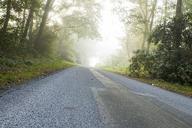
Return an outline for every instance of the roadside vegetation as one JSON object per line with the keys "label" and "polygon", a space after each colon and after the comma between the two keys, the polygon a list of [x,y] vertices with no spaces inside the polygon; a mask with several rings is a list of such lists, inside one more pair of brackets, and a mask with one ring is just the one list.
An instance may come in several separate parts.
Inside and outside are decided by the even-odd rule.
{"label": "roadside vegetation", "polygon": [[[126,36],[123,43],[123,50],[126,51],[123,55],[121,51],[119,55],[112,59],[113,63],[109,64],[107,70],[109,71],[116,72],[147,83],[169,90],[183,94],[188,96],[192,96],[192,9],[192,2],[189,0],[162,0],[164,1],[156,0],[137,0],[133,2],[133,8],[130,10],[125,9],[127,8],[122,9],[122,5],[123,1],[119,0],[120,1],[118,5],[115,9],[122,19],[126,28],[127,35]],[[124,69],[118,67],[120,67],[127,67]]]}
{"label": "roadside vegetation", "polygon": [[41,77],[47,75],[56,71],[62,70],[73,66],[76,65],[71,62],[69,62],[59,59],[40,57],[38,58],[30,58],[23,61],[22,59],[17,58],[17,60],[10,59],[5,58],[0,60],[2,65],[1,64],[0,81],[0,89],[7,89],[13,85],[16,85],[24,82],[31,79]]}
{"label": "roadside vegetation", "polygon": [[[146,82],[150,81],[154,83],[154,85],[173,91],[192,96],[192,49],[192,39],[191,35],[192,31],[192,17],[191,19],[192,11],[186,7],[190,5],[189,3],[181,0],[177,0],[175,15],[173,18],[169,18],[169,20],[164,21],[164,23],[156,25],[147,40],[149,44],[154,44],[155,48],[150,51],[148,49],[138,50],[132,58],[131,63],[129,67],[130,75],[137,78],[146,78]],[[155,80],[159,78],[161,80]],[[185,7],[185,4],[189,4],[187,5]],[[167,5],[164,6],[167,8]]]}
{"label": "roadside vegetation", "polygon": [[29,80],[36,77],[48,74],[55,71],[64,69],[72,66],[75,64],[79,63],[79,57],[76,52],[74,48],[75,43],[81,38],[97,37],[98,33],[96,27],[96,17],[97,17],[99,8],[98,7],[94,0],[88,1],[83,1],[75,0],[71,1],[49,0],[0,0],[0,88],[7,88],[11,85],[20,83],[24,81]]}
{"label": "roadside vegetation", "polygon": [[106,67],[100,67],[100,69],[104,70],[109,72],[116,73],[129,78],[132,79],[145,83],[150,84],[152,86],[158,87],[163,89],[167,90],[180,94],[190,97],[192,97],[192,86],[190,85],[185,85],[177,83],[171,82],[166,81],[162,79],[159,79],[151,78],[143,76],[144,77],[133,76],[127,68],[123,67],[110,67],[104,66]]}

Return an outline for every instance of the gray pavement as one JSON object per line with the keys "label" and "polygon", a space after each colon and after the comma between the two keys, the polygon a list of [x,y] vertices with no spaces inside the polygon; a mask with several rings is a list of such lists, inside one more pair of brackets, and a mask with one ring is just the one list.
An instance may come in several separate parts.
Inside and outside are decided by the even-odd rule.
{"label": "gray pavement", "polygon": [[191,110],[192,100],[189,98],[148,85],[114,74],[80,67],[75,67],[57,73],[40,80],[34,80],[14,89],[8,91],[0,96],[0,128],[106,128],[180,128],[191,128],[192,124],[192,115]]}

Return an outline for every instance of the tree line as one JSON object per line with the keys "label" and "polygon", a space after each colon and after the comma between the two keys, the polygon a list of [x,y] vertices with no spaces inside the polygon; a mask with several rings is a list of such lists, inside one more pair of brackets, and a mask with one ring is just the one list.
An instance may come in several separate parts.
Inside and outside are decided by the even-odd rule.
{"label": "tree line", "polygon": [[[164,7],[164,14],[163,23],[158,24],[154,27],[153,31],[150,32],[146,41],[148,44],[147,49],[142,49],[136,52],[134,57],[131,60],[132,62],[130,66],[130,71],[132,75],[142,77],[148,77],[152,78],[161,79],[171,82],[175,82],[183,84],[187,84],[191,85],[192,83],[192,35],[192,23],[191,25],[192,19],[192,13],[190,9],[187,9],[186,4],[183,0],[177,0],[173,17],[169,17],[167,14],[168,8],[168,0],[165,0]],[[150,44],[154,44],[155,48],[149,50]]]}
{"label": "tree line", "polygon": [[[1,39],[0,44],[0,48],[1,54],[6,53],[11,53],[15,51],[18,52],[17,50],[22,51],[27,48],[30,47],[38,48],[40,38],[41,38],[43,31],[45,28],[46,23],[49,12],[50,9],[54,1],[52,0],[47,0],[45,4],[43,1],[37,0],[2,0],[0,1],[1,15],[1,26],[2,26],[0,34]],[[28,41],[33,39],[34,40],[32,41],[37,43],[30,44]],[[35,35],[33,35],[35,30],[36,31]],[[34,46],[29,46],[32,45]]]}
{"label": "tree line", "polygon": [[[124,51],[125,49],[127,58],[128,71],[129,75],[136,77],[140,77],[154,79],[161,79],[166,81],[171,82],[190,85],[192,84],[192,24],[192,0],[140,0],[130,1],[133,5],[133,7],[127,6],[126,8],[124,1],[118,0],[115,10],[120,16],[121,19],[124,24],[127,35],[123,41]],[[133,49],[136,52],[132,53]],[[121,60],[116,61],[121,63]]]}
{"label": "tree line", "polygon": [[[70,1],[48,0],[0,0],[0,56],[16,56],[14,55],[22,56],[26,56],[27,54],[34,55],[45,55],[47,56],[55,54],[55,55],[63,57],[64,59],[68,59],[72,61],[78,58],[73,49],[73,43],[77,41],[80,38],[97,36],[98,34],[96,27],[96,18],[99,14],[99,5],[93,0],[76,0]],[[59,19],[55,19],[50,16],[51,15],[58,15]]]}

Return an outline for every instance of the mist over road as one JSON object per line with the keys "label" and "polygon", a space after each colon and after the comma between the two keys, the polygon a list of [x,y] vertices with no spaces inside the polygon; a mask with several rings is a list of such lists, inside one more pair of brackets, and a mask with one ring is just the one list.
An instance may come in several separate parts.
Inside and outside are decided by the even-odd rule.
{"label": "mist over road", "polygon": [[8,91],[0,95],[0,128],[76,128],[191,128],[192,124],[192,99],[139,82],[111,73],[80,67],[75,67],[57,73],[40,80],[33,80],[18,88]]}

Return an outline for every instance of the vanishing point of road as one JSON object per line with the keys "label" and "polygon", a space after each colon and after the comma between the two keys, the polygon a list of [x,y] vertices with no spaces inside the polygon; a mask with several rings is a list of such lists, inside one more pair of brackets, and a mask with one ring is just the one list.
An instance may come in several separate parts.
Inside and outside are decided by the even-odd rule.
{"label": "vanishing point of road", "polygon": [[33,80],[16,88],[11,89],[5,92],[0,95],[0,128],[192,128],[192,99],[184,96],[155,87],[115,74],[82,67],[75,67],[56,73],[42,79],[37,80]]}

